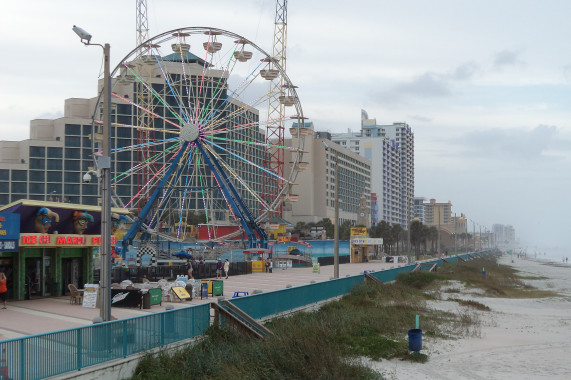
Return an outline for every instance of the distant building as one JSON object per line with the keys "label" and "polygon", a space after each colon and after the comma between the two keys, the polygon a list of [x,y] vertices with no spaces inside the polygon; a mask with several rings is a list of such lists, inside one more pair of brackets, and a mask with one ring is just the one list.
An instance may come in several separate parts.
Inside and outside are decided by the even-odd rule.
{"label": "distant building", "polygon": [[496,244],[500,246],[510,245],[514,244],[516,240],[515,231],[514,227],[510,225],[494,224],[492,227],[492,231],[494,235],[494,239]]}
{"label": "distant building", "polygon": [[394,123],[390,125],[378,125],[375,119],[369,119],[366,111],[362,110],[361,115],[361,128],[360,132],[335,133],[331,134],[332,140],[341,146],[366,158],[371,161],[371,192],[376,194],[378,216],[371,212],[376,225],[381,219],[393,224],[400,224],[405,228],[413,217],[414,179],[414,136],[409,125],[405,123]]}
{"label": "distant building", "polygon": [[[335,194],[339,190],[339,223],[350,221],[352,225],[356,225],[367,220],[366,226],[370,227],[371,164],[369,160],[334,143],[327,138],[331,136],[326,132],[315,132],[313,123],[309,122],[299,129],[301,136],[294,135],[291,139],[305,138],[304,155],[306,162],[299,165],[300,171],[291,192],[297,201],[287,202],[284,208],[284,218],[293,223],[302,222],[316,222],[328,217],[334,224]],[[293,170],[286,164],[292,161],[292,155],[290,151],[285,152],[286,171]],[[338,189],[335,188],[335,179],[338,175]],[[336,158],[338,162],[338,169],[336,173]],[[292,146],[291,142],[286,141],[286,145]]]}
{"label": "distant building", "polygon": [[425,208],[424,204],[425,198],[423,197],[414,197],[414,205],[413,218],[418,218],[424,225],[425,221]]}

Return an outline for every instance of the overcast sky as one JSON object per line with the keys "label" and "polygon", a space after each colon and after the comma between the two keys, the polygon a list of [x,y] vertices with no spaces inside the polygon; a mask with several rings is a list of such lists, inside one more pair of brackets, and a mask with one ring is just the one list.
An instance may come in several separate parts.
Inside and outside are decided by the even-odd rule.
{"label": "overcast sky", "polygon": [[[305,116],[313,121],[317,130],[340,132],[359,130],[361,107],[380,124],[406,121],[415,133],[415,195],[453,203],[453,213],[463,213],[475,223],[477,232],[496,223],[513,225],[527,251],[559,249],[571,254],[570,225],[571,203],[564,201],[571,190],[571,25],[571,0],[430,0],[356,0],[352,1],[292,0],[288,2],[287,73],[298,90]],[[70,28],[75,24],[92,33],[92,42],[110,43],[112,68],[136,45],[136,0],[43,0],[1,1],[0,6],[0,140],[20,140],[29,138],[29,121],[36,118],[55,118],[63,115],[64,98],[96,96],[96,81],[102,74],[101,49],[83,46]],[[275,0],[147,0],[150,37],[178,27],[209,26],[229,30],[249,39],[271,53],[275,5]]]}

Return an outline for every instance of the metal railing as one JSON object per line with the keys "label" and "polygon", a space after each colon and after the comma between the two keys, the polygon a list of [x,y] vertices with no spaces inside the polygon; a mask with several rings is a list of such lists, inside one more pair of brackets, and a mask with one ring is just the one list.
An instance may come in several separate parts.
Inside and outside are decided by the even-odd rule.
{"label": "metal railing", "polygon": [[[48,333],[0,341],[0,375],[12,379],[39,379],[81,369],[87,367],[202,335],[210,325],[210,303],[198,305],[137,317]],[[354,286],[364,281],[365,273],[356,275],[251,295],[227,300],[256,320],[292,310],[349,293]],[[415,264],[373,272],[366,272],[382,282],[393,282],[399,274],[411,272],[415,268]],[[422,263],[442,265],[443,259],[433,259]],[[447,261],[457,261],[456,257],[446,257]],[[473,255],[480,256],[488,251],[480,251]],[[457,256],[467,259],[472,258],[467,254]]]}
{"label": "metal railing", "polygon": [[5,373],[9,379],[39,379],[81,369],[87,367],[166,345],[172,343],[202,335],[210,325],[210,304],[203,304],[153,314],[42,334],[0,341],[0,377]]}

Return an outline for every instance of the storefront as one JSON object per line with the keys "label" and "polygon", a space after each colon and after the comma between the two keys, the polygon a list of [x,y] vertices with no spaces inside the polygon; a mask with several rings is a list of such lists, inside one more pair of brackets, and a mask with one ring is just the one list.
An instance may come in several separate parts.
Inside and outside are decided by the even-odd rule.
{"label": "storefront", "polygon": [[369,261],[370,252],[370,248],[381,247],[383,243],[383,238],[371,238],[367,237],[367,229],[364,227],[355,227],[351,229],[351,235],[350,242],[351,250],[350,263],[360,263]]}
{"label": "storefront", "polygon": [[[100,231],[101,207],[63,203],[22,200],[0,208],[1,215],[19,215],[18,245],[12,250],[2,250],[0,258],[0,268],[8,277],[9,298],[20,300],[29,299],[34,297],[59,296],[69,294],[68,285],[72,284],[81,289],[85,283],[92,283],[94,268],[98,266],[101,241]],[[112,209],[113,215],[126,214],[124,209]],[[114,236],[111,241],[113,248],[118,242]]]}

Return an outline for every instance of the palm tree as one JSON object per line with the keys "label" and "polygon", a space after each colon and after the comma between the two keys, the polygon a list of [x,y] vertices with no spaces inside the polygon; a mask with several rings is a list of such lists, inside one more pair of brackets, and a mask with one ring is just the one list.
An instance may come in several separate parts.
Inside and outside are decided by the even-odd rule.
{"label": "palm tree", "polygon": [[401,239],[401,235],[403,231],[404,231],[400,225],[401,224],[396,224],[391,227],[391,232],[393,239],[396,243],[396,254],[398,257],[399,253],[399,242]]}

